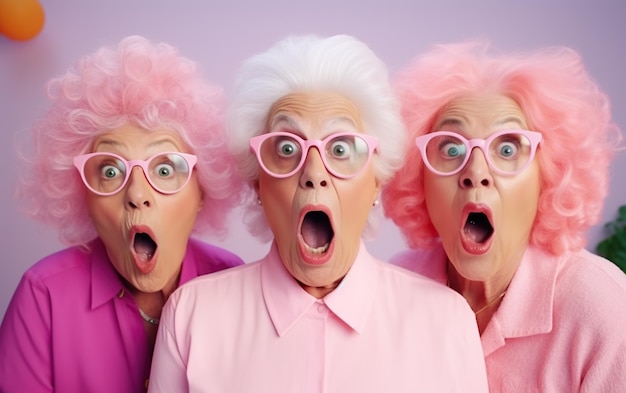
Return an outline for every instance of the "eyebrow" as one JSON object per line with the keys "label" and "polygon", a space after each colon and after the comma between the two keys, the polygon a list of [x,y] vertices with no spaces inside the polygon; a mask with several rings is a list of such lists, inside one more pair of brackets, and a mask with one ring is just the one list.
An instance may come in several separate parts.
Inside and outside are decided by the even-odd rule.
{"label": "eyebrow", "polygon": [[[286,122],[290,129],[289,131],[305,139],[309,139],[304,136],[304,135],[297,123],[290,115],[278,112],[275,116],[271,118],[268,124],[268,128],[271,129],[272,128],[282,121]],[[344,121],[350,124],[353,128],[358,128],[357,123],[356,125],[354,119],[348,116],[339,116],[328,120],[328,124],[332,125],[338,122]]]}
{"label": "eyebrow", "polygon": [[437,128],[448,125],[458,125],[462,124],[462,121],[458,119],[454,118],[448,118],[450,119],[446,119],[442,122],[437,124]]}
{"label": "eyebrow", "polygon": [[522,119],[517,116],[510,116],[496,122],[497,125],[500,125],[505,124],[511,122],[517,123],[519,125],[518,126],[522,127],[523,123]]}
{"label": "eyebrow", "polygon": [[352,117],[348,116],[340,116],[338,117],[337,117],[330,119],[330,123],[333,124],[337,122],[345,121],[354,127],[356,128],[360,127],[358,125]]}
{"label": "eyebrow", "polygon": [[271,118],[269,123],[269,127],[271,128],[275,126],[278,122],[284,121],[288,123],[290,127],[297,129],[298,128],[296,123],[293,118],[292,118],[288,115],[280,113],[278,113],[278,114]]}
{"label": "eyebrow", "polygon": [[282,113],[278,113],[273,117],[271,118],[268,124],[267,128],[267,132],[271,132],[270,130],[274,128],[278,123],[283,122],[287,123],[288,130],[283,130],[283,132],[290,132],[304,139],[304,135],[299,128],[295,120],[288,115]]}
{"label": "eyebrow", "polygon": [[[518,126],[522,127],[524,122],[522,119],[517,116],[510,116],[503,119],[499,120],[494,123],[496,125],[500,125],[508,123],[513,122],[518,124]],[[449,125],[461,125],[464,123],[460,119],[454,118],[449,118],[438,124],[436,128],[438,128]]]}

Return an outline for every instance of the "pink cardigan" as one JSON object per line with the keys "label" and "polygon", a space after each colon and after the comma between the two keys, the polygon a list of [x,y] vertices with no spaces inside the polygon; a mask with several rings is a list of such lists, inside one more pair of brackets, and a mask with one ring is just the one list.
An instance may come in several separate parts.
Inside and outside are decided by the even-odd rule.
{"label": "pink cardigan", "polygon": [[[526,251],[504,299],[481,338],[491,392],[583,392],[626,393],[626,275],[610,262],[585,250],[561,256],[554,256],[530,246]],[[392,262],[441,282],[446,282],[446,257],[442,247],[426,250],[409,250],[394,256]]]}

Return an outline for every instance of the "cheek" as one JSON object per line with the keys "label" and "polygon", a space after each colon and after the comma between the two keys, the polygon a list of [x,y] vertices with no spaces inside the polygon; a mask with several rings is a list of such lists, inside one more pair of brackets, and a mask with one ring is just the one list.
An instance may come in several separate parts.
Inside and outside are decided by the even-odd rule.
{"label": "cheek", "polygon": [[504,202],[504,209],[503,216],[510,217],[508,221],[513,227],[525,232],[529,231],[532,226],[537,211],[540,189],[540,182],[538,176],[532,176],[529,172],[529,176],[522,179],[517,183],[506,186],[507,192],[506,196],[503,196]]}
{"label": "cheek", "polygon": [[456,226],[452,213],[453,201],[458,187],[454,176],[448,177],[443,177],[429,173],[425,175],[424,182],[424,196],[428,214],[433,225],[440,235],[450,232],[449,229]]}
{"label": "cheek", "polygon": [[106,197],[99,196],[92,193],[90,193],[86,198],[86,202],[91,219],[99,234],[103,235],[102,232],[114,228],[119,228],[119,223],[122,219],[123,206],[123,202],[117,195]]}
{"label": "cheek", "polygon": [[373,174],[359,180],[355,179],[347,182],[336,182],[335,187],[340,204],[342,208],[343,222],[347,225],[352,226],[361,231],[363,230],[373,206],[374,201],[377,197],[379,189],[376,184]]}
{"label": "cheek", "polygon": [[285,179],[277,179],[261,175],[259,179],[258,194],[261,201],[264,212],[272,231],[278,238],[281,232],[287,231],[291,233],[294,232],[291,222],[293,217],[292,212],[294,200],[294,193],[298,186],[296,181],[293,177]]}
{"label": "cheek", "polygon": [[[196,185],[187,189],[183,192],[167,196],[162,196],[161,205],[165,208],[164,214],[168,216],[171,219],[165,220],[173,223],[179,223],[184,227],[193,226],[196,218],[203,204],[202,195],[200,187]],[[161,196],[157,194],[156,198],[161,197]]]}
{"label": "cheek", "polygon": [[429,210],[435,212],[445,210],[449,211],[455,194],[458,188],[455,176],[443,177],[429,173],[425,175],[424,182],[424,197]]}

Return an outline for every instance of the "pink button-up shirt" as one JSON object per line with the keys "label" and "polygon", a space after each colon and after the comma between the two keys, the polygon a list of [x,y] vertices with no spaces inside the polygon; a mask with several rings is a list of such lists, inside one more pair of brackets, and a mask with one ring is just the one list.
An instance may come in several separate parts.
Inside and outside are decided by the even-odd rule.
{"label": "pink button-up shirt", "polygon": [[[121,393],[144,392],[150,366],[144,324],[133,297],[124,287],[108,258],[101,240],[95,240],[90,245],[92,252],[88,254],[75,247],[66,249],[44,258],[25,273],[14,294],[0,327],[0,393],[28,393],[50,392],[73,393]],[[189,240],[179,282],[183,283],[196,276],[242,264],[241,259],[229,252],[196,240]]]}
{"label": "pink button-up shirt", "polygon": [[[530,392],[550,393],[555,392],[626,393],[626,276],[614,264],[585,250],[559,257],[547,254],[534,247],[528,247],[503,300],[481,337],[491,392],[507,393]],[[446,255],[441,246],[433,249],[407,251],[393,257],[392,262],[427,276],[442,283],[446,282]]]}
{"label": "pink button-up shirt", "polygon": [[305,393],[430,392],[487,392],[487,386],[484,362],[474,316],[465,300],[452,290],[403,269],[374,259],[362,245],[353,266],[337,288],[321,300],[315,298],[302,289],[281,263],[274,244],[268,255],[260,261],[193,280],[175,291],[164,308],[154,356],[149,392]]}

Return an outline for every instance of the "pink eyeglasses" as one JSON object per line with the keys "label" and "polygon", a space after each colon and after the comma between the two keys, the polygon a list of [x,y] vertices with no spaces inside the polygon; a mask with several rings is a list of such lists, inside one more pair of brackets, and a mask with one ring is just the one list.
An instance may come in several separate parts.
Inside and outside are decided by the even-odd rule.
{"label": "pink eyeglasses", "polygon": [[251,138],[250,145],[264,171],[275,178],[286,178],[297,172],[303,165],[311,147],[316,147],[320,153],[323,162],[328,172],[337,177],[345,179],[357,176],[366,168],[377,145],[378,139],[370,135],[351,132],[344,132],[330,135],[322,140],[305,140],[294,134],[285,132],[274,132],[264,134]]}
{"label": "pink eyeglasses", "polygon": [[165,152],[157,154],[145,160],[127,160],[117,154],[102,152],[97,152],[74,157],[74,165],[78,170],[86,187],[97,195],[106,196],[116,194],[125,186],[130,176],[133,167],[137,166],[141,167],[150,185],[157,191],[164,194],[174,194],[186,186],[190,179],[194,167],[198,159],[195,155],[178,152]]}
{"label": "pink eyeglasses", "polygon": [[482,150],[489,168],[499,175],[514,175],[520,173],[529,166],[533,159],[538,145],[542,139],[541,133],[527,130],[502,130],[493,134],[486,139],[474,139],[468,140],[458,133],[447,131],[437,131],[417,137],[415,141],[420,151],[425,164],[433,173],[444,176],[454,175],[462,170],[469,160],[472,150],[476,147]]}

